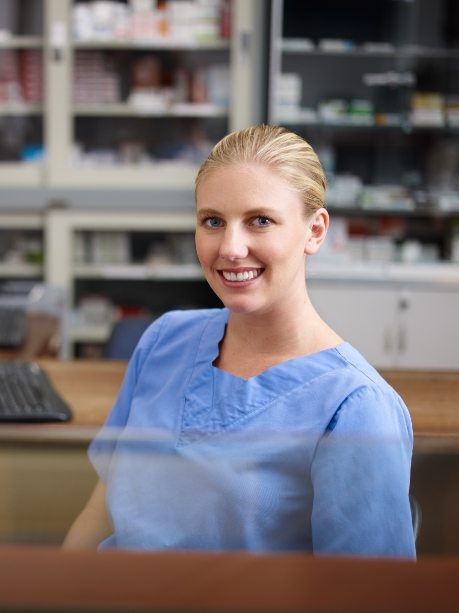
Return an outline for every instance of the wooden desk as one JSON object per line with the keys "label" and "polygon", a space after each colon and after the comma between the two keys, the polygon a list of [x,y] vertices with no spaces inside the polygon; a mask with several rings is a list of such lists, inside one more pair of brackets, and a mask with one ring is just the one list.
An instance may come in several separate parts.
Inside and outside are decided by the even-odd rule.
{"label": "wooden desk", "polygon": [[[76,360],[72,361],[40,360],[40,364],[45,368],[56,388],[68,402],[74,411],[74,418],[70,425],[76,427],[100,427],[107,415],[118,393],[126,367],[126,361],[92,361]],[[380,371],[388,382],[398,391],[405,401],[411,413],[414,431],[417,436],[448,435],[459,435],[459,373],[443,372],[393,371]]]}
{"label": "wooden desk", "polygon": [[57,423],[47,424],[1,424],[0,429],[0,441],[49,441],[54,439],[60,441],[88,443],[103,423],[117,397],[127,365],[125,361],[90,361],[82,360],[64,361],[49,359],[41,359],[37,362],[44,368],[56,389],[67,402],[72,409],[74,419],[64,424]]}
{"label": "wooden desk", "polygon": [[459,372],[407,371],[401,371],[393,370],[380,372],[401,396],[409,408],[415,434],[420,436],[441,435],[459,435]]}
{"label": "wooden desk", "polygon": [[50,549],[25,549],[7,548],[0,551],[0,610],[130,611],[215,613],[219,612],[248,613],[399,613],[403,611],[422,613],[458,613],[457,578],[459,574],[459,559],[424,559],[417,562],[350,558],[315,558],[304,555],[255,555],[236,553],[205,553],[61,552]]}
{"label": "wooden desk", "polygon": [[127,365],[125,361],[97,361],[75,360],[71,361],[39,360],[40,365],[45,369],[56,388],[73,409],[74,417],[70,425],[78,427],[100,427],[103,423],[117,397]]}

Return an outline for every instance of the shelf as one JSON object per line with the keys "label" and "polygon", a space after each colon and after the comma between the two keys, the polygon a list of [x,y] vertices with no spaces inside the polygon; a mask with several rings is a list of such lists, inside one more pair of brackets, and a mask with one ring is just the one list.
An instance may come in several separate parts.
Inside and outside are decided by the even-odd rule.
{"label": "shelf", "polygon": [[459,217],[459,210],[451,210],[445,211],[436,209],[418,208],[407,209],[366,207],[357,206],[353,207],[345,207],[335,206],[331,203],[327,204],[327,209],[333,217],[375,217],[373,218],[386,217],[417,218],[432,219],[442,219],[449,220],[453,218]]}
{"label": "shelf", "polygon": [[11,263],[6,263],[0,262],[0,278],[41,278],[43,274],[43,267],[41,264]]}
{"label": "shelf", "polygon": [[70,326],[68,331],[69,341],[74,343],[83,342],[103,343],[107,341],[110,335],[112,327],[112,322],[107,323],[93,324],[75,324]]}
{"label": "shelf", "polygon": [[[184,162],[158,161],[139,165],[115,164],[94,165],[76,164],[65,174],[60,177],[60,186],[80,188],[83,184],[86,189],[108,186],[112,189],[154,189],[170,191],[177,190],[193,190],[195,177],[199,166]],[[106,228],[111,222],[105,217]],[[1,184],[1,165],[0,168],[0,186]]]}
{"label": "shelf", "polygon": [[230,46],[229,41],[225,40],[206,41],[162,40],[102,40],[92,39],[94,40],[76,41],[72,43],[74,50],[134,50],[138,49],[151,50],[196,50],[200,51],[223,50],[228,50]]}
{"label": "shelf", "polygon": [[0,162],[0,187],[22,187],[37,187],[43,182],[44,176],[44,163],[4,162]]}
{"label": "shelf", "polygon": [[168,108],[160,108],[147,104],[143,105],[125,104],[122,103],[118,104],[82,104],[74,105],[73,110],[73,115],[81,116],[116,117],[116,116],[131,117],[145,116],[154,117],[226,117],[229,112],[227,108],[217,106],[209,104],[188,104],[182,103],[173,105]]}
{"label": "shelf", "polygon": [[42,105],[36,104],[31,104],[20,102],[15,102],[17,103],[0,104],[0,116],[20,116],[39,115],[43,113],[43,109]]}
{"label": "shelf", "polygon": [[43,228],[44,224],[43,216],[41,214],[25,213],[15,213],[6,211],[2,211],[1,216],[1,227],[0,231],[8,231],[12,229],[39,230]]}
{"label": "shelf", "polygon": [[340,50],[326,50],[318,48],[310,48],[309,43],[300,39],[282,39],[280,42],[280,48],[283,53],[307,55],[314,57],[328,57],[365,58],[378,57],[397,58],[404,57],[442,59],[452,59],[459,58],[459,49],[430,47],[410,45],[395,47],[393,49],[385,48],[370,50],[358,46]]}
{"label": "shelf", "polygon": [[359,281],[378,284],[385,283],[424,285],[435,286],[444,290],[459,291],[459,265],[452,263],[430,263],[407,264],[396,262],[330,262],[320,261],[320,255],[318,260],[311,259],[308,266],[307,277],[308,281],[331,281],[338,282]]}
{"label": "shelf", "polygon": [[0,50],[5,49],[24,49],[39,48],[44,46],[44,38],[37,36],[12,36],[10,37],[0,37]]}
{"label": "shelf", "polygon": [[201,268],[198,264],[168,265],[158,265],[152,266],[141,264],[111,265],[101,265],[94,264],[90,265],[75,265],[73,272],[75,279],[106,279],[129,280],[175,280],[179,281],[196,280],[200,280],[204,278]]}
{"label": "shelf", "polygon": [[395,125],[380,125],[373,123],[361,123],[347,122],[341,123],[304,120],[290,116],[286,116],[276,113],[276,121],[286,126],[293,126],[304,127],[314,129],[338,131],[364,131],[393,132],[398,131],[406,133],[417,132],[455,132],[459,130],[459,125],[445,125],[441,126],[435,125],[416,125],[409,122],[405,122]]}

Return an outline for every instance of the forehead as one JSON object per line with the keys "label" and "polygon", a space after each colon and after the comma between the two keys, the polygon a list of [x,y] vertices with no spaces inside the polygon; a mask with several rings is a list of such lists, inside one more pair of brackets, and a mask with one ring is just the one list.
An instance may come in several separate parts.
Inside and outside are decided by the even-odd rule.
{"label": "forehead", "polygon": [[253,162],[237,163],[212,169],[201,180],[196,191],[197,208],[210,205],[209,200],[215,205],[219,203],[224,203],[229,200],[233,203],[240,201],[253,204],[258,206],[289,201],[301,204],[301,198],[298,192],[290,185],[286,179],[273,169],[264,164],[260,164]]}

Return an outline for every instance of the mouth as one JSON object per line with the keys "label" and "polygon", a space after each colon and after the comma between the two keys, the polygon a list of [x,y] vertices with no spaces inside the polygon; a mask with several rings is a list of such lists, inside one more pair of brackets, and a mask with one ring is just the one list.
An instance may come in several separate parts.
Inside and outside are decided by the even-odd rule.
{"label": "mouth", "polygon": [[241,283],[251,281],[257,278],[264,272],[264,268],[249,268],[251,269],[237,270],[218,270],[218,273],[222,276],[225,281],[232,282]]}

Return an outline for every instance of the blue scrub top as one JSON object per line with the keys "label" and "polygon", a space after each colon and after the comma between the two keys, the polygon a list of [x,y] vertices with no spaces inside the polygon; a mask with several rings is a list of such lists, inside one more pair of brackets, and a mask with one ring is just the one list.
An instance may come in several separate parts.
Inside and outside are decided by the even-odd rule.
{"label": "blue scrub top", "polygon": [[213,366],[229,315],[226,309],[169,312],[154,322],[144,334],[128,366],[120,395],[104,427],[90,446],[90,457],[107,488],[107,505],[115,531],[101,546],[135,549],[183,549],[309,552],[413,557],[415,552],[408,495],[413,432],[408,411],[399,396],[349,343],[343,343],[334,348],[281,363],[246,381]]}

